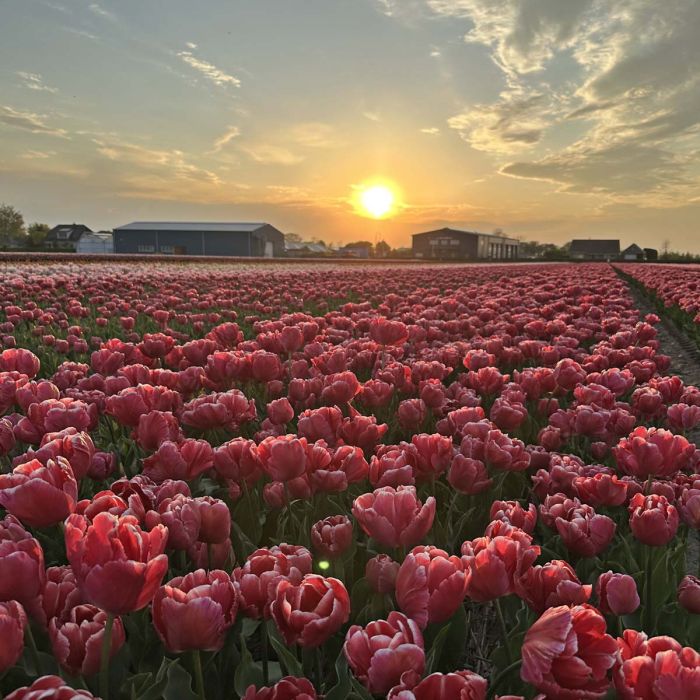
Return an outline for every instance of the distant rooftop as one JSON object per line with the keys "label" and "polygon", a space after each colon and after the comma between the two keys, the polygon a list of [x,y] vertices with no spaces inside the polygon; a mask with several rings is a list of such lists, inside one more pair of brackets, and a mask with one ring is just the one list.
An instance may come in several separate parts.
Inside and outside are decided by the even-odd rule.
{"label": "distant rooftop", "polygon": [[254,231],[268,225],[264,222],[187,222],[179,221],[175,222],[159,221],[137,221],[126,225],[115,228],[115,231],[120,230],[140,230],[169,231],[203,231],[236,232],[245,232]]}
{"label": "distant rooftop", "polygon": [[514,243],[520,242],[519,241],[508,236],[504,233],[495,233],[491,234],[472,231],[461,230],[448,227],[443,227],[443,228],[412,234],[413,237],[431,234],[439,234],[463,236],[477,236],[502,240],[512,241]]}
{"label": "distant rooftop", "polygon": [[571,241],[570,250],[570,254],[588,254],[611,255],[618,255],[620,252],[620,243],[619,239],[575,239]]}

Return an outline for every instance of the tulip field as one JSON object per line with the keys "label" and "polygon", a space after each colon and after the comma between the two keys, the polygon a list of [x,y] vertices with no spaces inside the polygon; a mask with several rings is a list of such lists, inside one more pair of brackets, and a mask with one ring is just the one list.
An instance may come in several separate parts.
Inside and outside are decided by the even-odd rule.
{"label": "tulip field", "polygon": [[[700,699],[700,449],[700,390],[675,374],[658,336],[659,323],[674,324],[693,341],[700,339],[700,268],[639,264],[540,264],[488,265],[90,261],[0,262],[0,696],[8,700],[82,699],[123,700],[345,700],[626,699],[696,700]],[[658,311],[639,311],[633,290]]]}

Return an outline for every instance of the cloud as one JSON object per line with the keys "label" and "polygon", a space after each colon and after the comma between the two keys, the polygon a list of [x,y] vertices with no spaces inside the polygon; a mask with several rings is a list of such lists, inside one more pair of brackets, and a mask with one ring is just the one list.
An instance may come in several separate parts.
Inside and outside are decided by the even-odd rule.
{"label": "cloud", "polygon": [[234,139],[241,135],[240,127],[230,125],[226,128],[225,132],[214,141],[213,153],[217,153],[219,152]]}
{"label": "cloud", "polygon": [[440,133],[440,129],[436,127],[425,127],[427,128],[422,128],[421,127],[420,132],[428,135],[439,135]]}
{"label": "cloud", "polygon": [[371,121],[378,122],[382,120],[381,114],[379,112],[366,110],[362,112],[362,116]]}
{"label": "cloud", "polygon": [[25,159],[47,159],[51,157],[56,155],[56,151],[44,151],[30,150],[26,152],[20,156]]}
{"label": "cloud", "polygon": [[240,87],[241,81],[236,77],[230,74],[210,63],[194,56],[191,51],[180,51],[176,55],[194,69],[202,74],[207,79],[216,85],[221,87],[225,87],[229,85],[236,87]]}
{"label": "cloud", "polygon": [[68,133],[65,129],[52,127],[46,124],[44,116],[34,113],[21,111],[5,105],[0,107],[0,124],[13,128],[24,130],[33,133],[42,133],[63,138],[69,138]]}
{"label": "cloud", "polygon": [[585,21],[589,10],[595,4],[593,0],[427,0],[428,6],[436,15],[468,19],[473,26],[465,35],[465,41],[484,44],[493,48],[493,60],[507,72],[526,73],[541,70],[556,51],[572,46],[576,42],[578,30]]}
{"label": "cloud", "polygon": [[116,16],[111,12],[107,10],[102,7],[97,3],[92,3],[87,7],[91,12],[100,17],[113,22],[117,20]]}
{"label": "cloud", "polygon": [[339,145],[335,133],[335,128],[330,124],[319,122],[304,122],[291,127],[288,131],[288,138],[301,146],[313,148],[330,148]]}
{"label": "cloud", "polygon": [[57,93],[59,89],[48,86],[43,83],[43,79],[40,74],[21,71],[17,71],[17,75],[23,80],[23,86],[29,89],[39,91],[43,91],[51,93]]}
{"label": "cloud", "polygon": [[198,48],[198,46],[196,43],[192,42],[186,42],[186,44],[185,44],[188,49],[193,50]]}
{"label": "cloud", "polygon": [[553,109],[548,98],[542,93],[527,95],[511,92],[503,92],[499,102],[492,104],[481,104],[471,107],[448,119],[449,127],[459,132],[461,137],[474,149],[494,153],[511,153],[532,147],[540,141],[547,125],[546,116],[551,114]]}
{"label": "cloud", "polygon": [[271,144],[263,143],[258,144],[242,146],[242,149],[251,159],[258,163],[268,165],[274,164],[279,165],[293,165],[302,162],[304,158],[292,152],[287,148]]}

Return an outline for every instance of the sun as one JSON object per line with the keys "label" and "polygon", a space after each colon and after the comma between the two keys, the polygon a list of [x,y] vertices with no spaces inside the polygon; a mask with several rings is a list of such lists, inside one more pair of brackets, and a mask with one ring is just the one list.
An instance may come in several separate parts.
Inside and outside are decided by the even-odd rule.
{"label": "sun", "polygon": [[361,213],[372,218],[381,219],[386,217],[391,214],[395,206],[396,200],[396,196],[389,186],[382,184],[373,184],[371,185],[365,185],[359,188],[357,199],[358,207]]}

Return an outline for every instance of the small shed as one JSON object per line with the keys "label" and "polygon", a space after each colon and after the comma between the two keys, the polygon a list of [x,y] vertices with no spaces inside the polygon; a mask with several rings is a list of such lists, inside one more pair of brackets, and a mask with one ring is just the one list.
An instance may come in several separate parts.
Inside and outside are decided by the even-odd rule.
{"label": "small shed", "polygon": [[109,254],[113,253],[113,237],[111,232],[104,231],[98,232],[88,232],[83,234],[77,242],[75,250],[77,254]]}
{"label": "small shed", "polygon": [[643,261],[645,258],[644,250],[638,245],[633,243],[622,251],[620,255],[620,259],[627,261]]}

